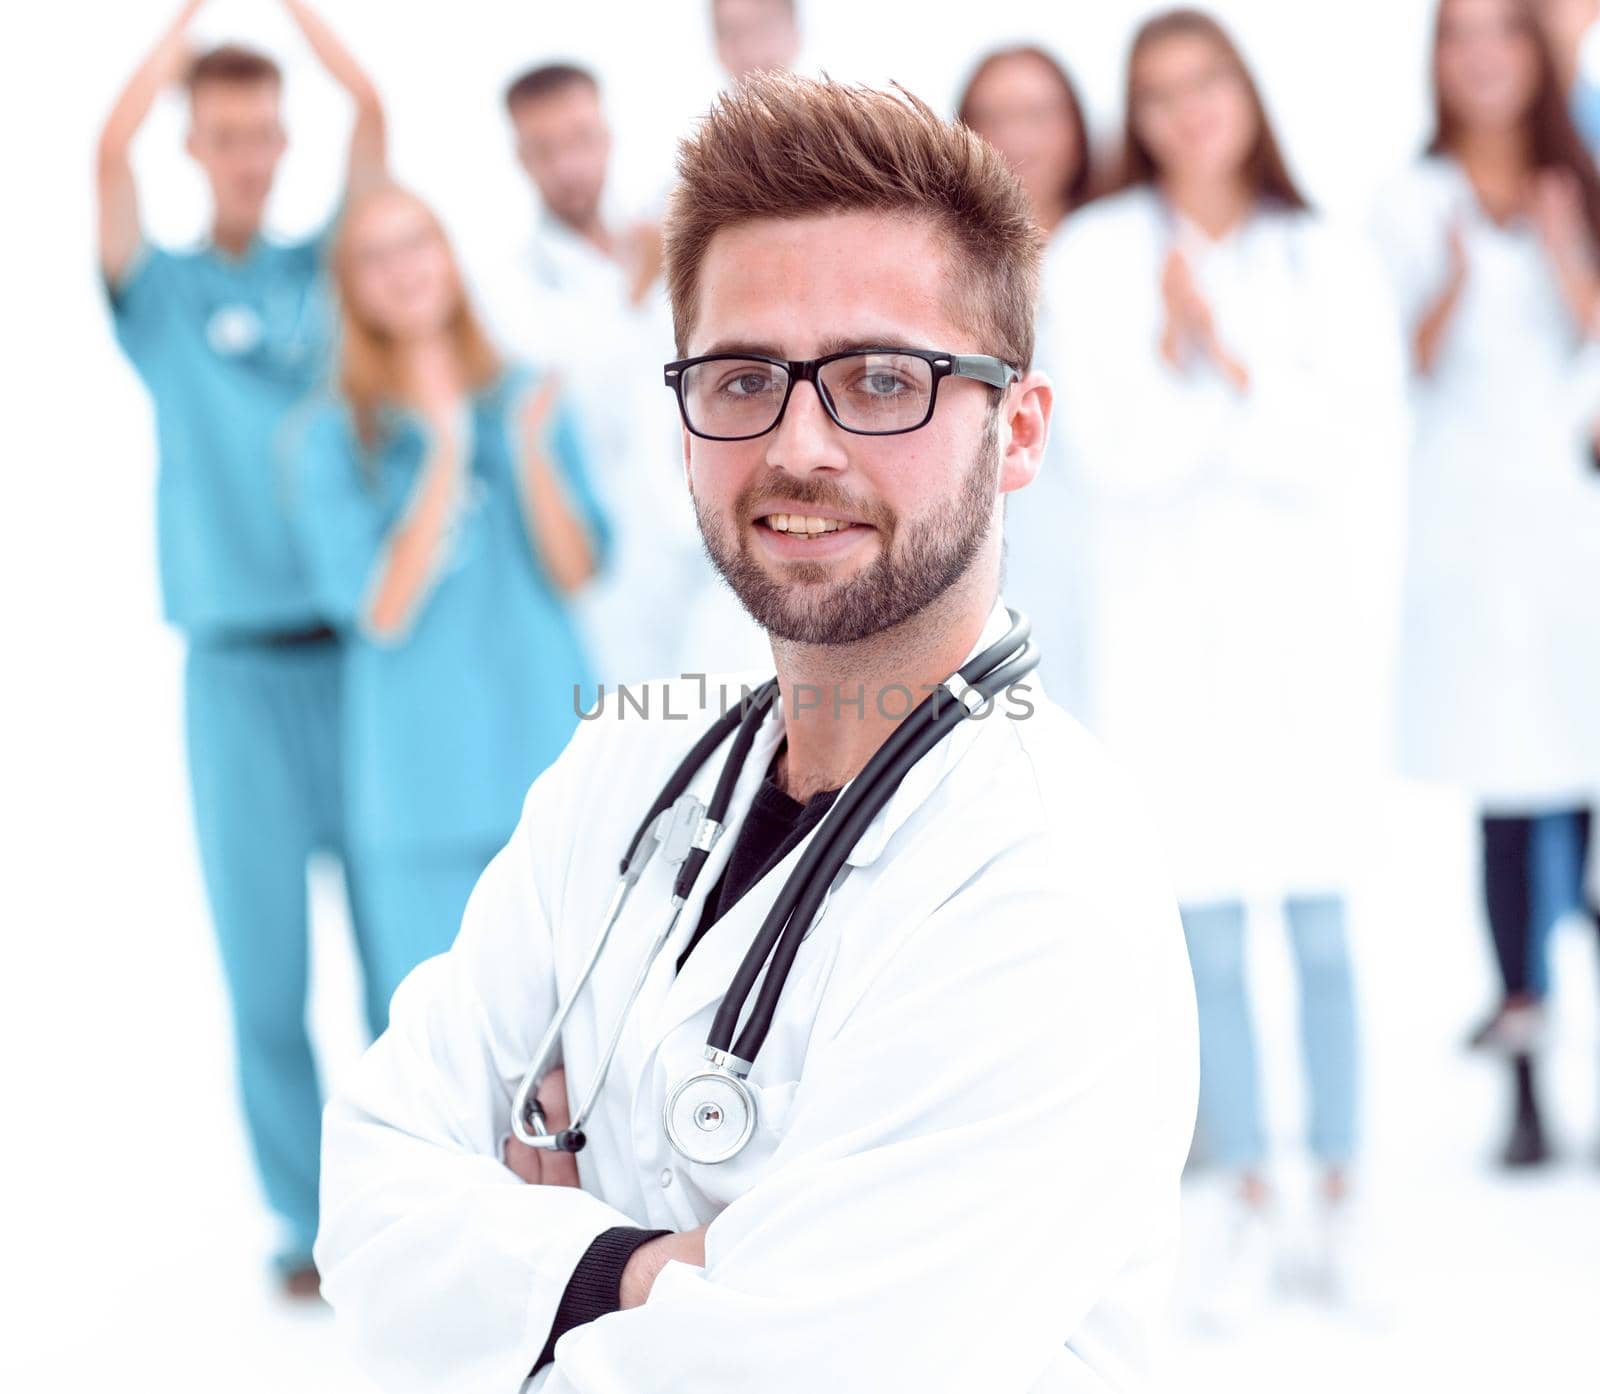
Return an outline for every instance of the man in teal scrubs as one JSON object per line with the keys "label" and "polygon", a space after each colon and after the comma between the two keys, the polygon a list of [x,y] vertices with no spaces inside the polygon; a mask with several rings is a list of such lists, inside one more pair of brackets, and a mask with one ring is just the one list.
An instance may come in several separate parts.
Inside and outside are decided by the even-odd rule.
{"label": "man in teal scrubs", "polygon": [[[290,409],[325,378],[331,314],[322,262],[324,238],[287,246],[262,237],[263,214],[286,141],[280,119],[280,73],[271,59],[231,44],[191,59],[185,33],[202,0],[190,0],[118,98],[100,137],[97,170],[99,256],[119,342],[153,397],[158,437],[157,499],[160,570],[166,616],[189,640],[185,685],[187,744],[199,851],[233,1008],[240,1082],[249,1134],[267,1198],[287,1232],[276,1261],[287,1292],[309,1296],[318,1290],[310,1249],[316,1232],[321,1101],[305,1020],[308,956],[306,863],[313,850],[338,847],[338,653],[300,567],[281,500],[273,442]],[[181,80],[189,91],[188,150],[206,177],[213,199],[210,238],[194,251],[175,253],[153,247],[145,239],[128,149],[161,90]],[[325,25],[298,0],[283,3],[324,67],[356,103],[348,176],[352,187],[384,177],[384,115],[373,86]]]}

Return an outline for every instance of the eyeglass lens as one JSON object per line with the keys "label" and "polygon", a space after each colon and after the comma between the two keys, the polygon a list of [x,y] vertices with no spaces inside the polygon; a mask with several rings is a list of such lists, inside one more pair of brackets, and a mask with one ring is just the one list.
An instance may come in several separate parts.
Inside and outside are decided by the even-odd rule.
{"label": "eyeglass lens", "polygon": [[[863,353],[832,360],[818,369],[819,387],[839,424],[848,430],[868,434],[890,433],[917,427],[928,417],[934,382],[932,366],[923,358],[889,353]],[[788,387],[788,370],[779,365],[750,359],[720,358],[696,364],[684,371],[682,379],[683,404],[691,430],[719,439],[761,435],[776,425]]]}

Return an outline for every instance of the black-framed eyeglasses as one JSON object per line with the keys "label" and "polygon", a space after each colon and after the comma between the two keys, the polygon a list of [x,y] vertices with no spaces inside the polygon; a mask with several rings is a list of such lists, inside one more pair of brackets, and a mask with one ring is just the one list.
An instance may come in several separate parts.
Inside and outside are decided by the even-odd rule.
{"label": "black-framed eyeglasses", "polygon": [[925,427],[934,412],[939,382],[948,377],[970,378],[1002,390],[1022,377],[1018,368],[990,355],[962,355],[923,349],[876,347],[855,349],[808,360],[788,360],[756,354],[703,355],[665,364],[664,381],[675,392],[686,430],[700,438],[723,441],[750,440],[766,434],[779,425],[796,383],[810,380],[831,420],[844,431],[864,435],[895,435]]}

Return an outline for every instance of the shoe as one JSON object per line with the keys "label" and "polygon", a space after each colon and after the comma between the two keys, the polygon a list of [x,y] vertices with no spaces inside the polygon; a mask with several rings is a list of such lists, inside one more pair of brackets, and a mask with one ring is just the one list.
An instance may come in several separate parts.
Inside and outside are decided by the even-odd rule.
{"label": "shoe", "polygon": [[1350,1306],[1360,1286],[1356,1277],[1356,1228],[1352,1203],[1347,1196],[1338,1200],[1321,1197],[1317,1203],[1312,1235],[1304,1271],[1304,1286],[1307,1295],[1316,1300],[1339,1306]]}
{"label": "shoe", "polygon": [[1221,1260],[1204,1296],[1196,1302],[1195,1317],[1202,1326],[1220,1334],[1235,1334],[1264,1306],[1273,1274],[1277,1239],[1274,1218],[1269,1206],[1237,1199],[1227,1225]]}
{"label": "shoe", "polygon": [[1502,1149],[1499,1160],[1502,1167],[1508,1169],[1521,1169],[1539,1165],[1549,1160],[1550,1153],[1545,1139],[1541,1123],[1537,1115],[1518,1117],[1515,1121],[1510,1135]]}
{"label": "shoe", "polygon": [[320,1275],[316,1267],[309,1262],[285,1272],[281,1278],[281,1287],[285,1296],[296,1301],[312,1301],[321,1299]]}
{"label": "shoe", "polygon": [[1533,1054],[1544,1045],[1546,1023],[1543,1005],[1535,1000],[1503,1004],[1471,1033],[1466,1042],[1468,1049],[1489,1051],[1512,1056]]}

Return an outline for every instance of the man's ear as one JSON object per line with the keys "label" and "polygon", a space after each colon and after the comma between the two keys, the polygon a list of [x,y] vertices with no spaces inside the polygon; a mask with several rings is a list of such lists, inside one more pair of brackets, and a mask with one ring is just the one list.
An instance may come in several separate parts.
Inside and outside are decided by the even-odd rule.
{"label": "man's ear", "polygon": [[1024,487],[1034,479],[1042,465],[1053,404],[1053,389],[1047,376],[1038,370],[1032,370],[1009,388],[1001,409],[1007,426],[1000,473],[999,492],[1008,493]]}

